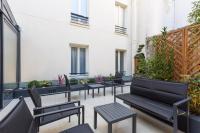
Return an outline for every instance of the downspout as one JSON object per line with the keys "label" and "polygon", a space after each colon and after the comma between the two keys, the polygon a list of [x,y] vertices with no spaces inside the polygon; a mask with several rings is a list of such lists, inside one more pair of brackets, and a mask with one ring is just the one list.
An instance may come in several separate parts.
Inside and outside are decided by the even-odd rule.
{"label": "downspout", "polygon": [[133,19],[132,21],[133,17],[133,0],[131,0],[131,7],[130,20],[131,18],[130,23],[130,30],[131,28],[130,32],[131,46],[131,75],[132,75],[134,70],[133,69],[133,62],[134,64],[133,59],[133,36],[132,38],[133,34],[132,31],[133,33],[133,25],[132,27],[133,23]]}

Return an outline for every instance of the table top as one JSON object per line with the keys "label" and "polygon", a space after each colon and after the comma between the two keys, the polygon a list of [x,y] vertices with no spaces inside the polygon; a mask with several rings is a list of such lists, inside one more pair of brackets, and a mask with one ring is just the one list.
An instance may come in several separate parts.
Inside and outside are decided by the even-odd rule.
{"label": "table top", "polygon": [[94,108],[95,111],[101,116],[109,123],[113,123],[129,118],[133,116],[136,116],[136,113],[135,112],[120,104],[115,102],[116,103],[112,103],[108,104],[95,107]]}
{"label": "table top", "polygon": [[101,88],[105,86],[101,84],[100,84],[88,84],[88,87],[93,88]]}

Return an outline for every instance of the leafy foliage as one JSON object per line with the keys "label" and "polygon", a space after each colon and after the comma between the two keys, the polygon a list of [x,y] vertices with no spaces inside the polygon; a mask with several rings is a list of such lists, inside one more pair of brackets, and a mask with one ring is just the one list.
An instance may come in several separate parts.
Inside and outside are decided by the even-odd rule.
{"label": "leafy foliage", "polygon": [[35,80],[31,81],[28,83],[28,88],[33,88],[33,87],[37,88],[40,87],[39,81]]}
{"label": "leafy foliage", "polygon": [[30,81],[28,84],[28,88],[33,88],[33,87],[37,88],[42,87],[47,87],[52,85],[52,82],[44,80],[42,81],[33,80],[34,81]]}
{"label": "leafy foliage", "polygon": [[193,5],[191,13],[189,13],[188,20],[191,24],[199,24],[200,22],[200,0],[197,0],[193,2]]}
{"label": "leafy foliage", "polygon": [[190,107],[190,111],[191,113],[196,115],[200,115],[200,73],[196,75],[192,77],[191,77],[188,75],[184,75],[183,79],[185,79],[182,81],[189,83],[189,89],[188,94],[191,98]]}
{"label": "leafy foliage", "polygon": [[52,85],[53,84],[49,81],[45,80],[41,81],[39,81],[40,87],[48,87]]}
{"label": "leafy foliage", "polygon": [[168,47],[167,44],[167,29],[165,26],[162,31],[162,35],[158,37],[154,37],[152,41],[153,42],[153,46],[155,50],[155,52],[153,56],[148,59],[142,58],[139,59],[139,66],[137,70],[137,74],[138,73],[152,79],[165,80],[169,81],[173,79],[173,66],[174,58],[173,49]]}
{"label": "leafy foliage", "polygon": [[78,80],[74,78],[71,78],[69,82],[70,82],[71,85],[75,85],[78,84]]}

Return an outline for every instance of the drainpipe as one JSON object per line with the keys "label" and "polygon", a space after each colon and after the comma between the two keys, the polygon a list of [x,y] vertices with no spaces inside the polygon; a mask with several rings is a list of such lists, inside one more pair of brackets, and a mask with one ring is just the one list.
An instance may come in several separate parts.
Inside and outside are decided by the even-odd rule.
{"label": "drainpipe", "polygon": [[176,13],[175,9],[176,5],[175,0],[173,0],[173,9],[174,7],[173,11],[174,9],[173,16],[173,20],[174,18],[173,23],[173,29],[177,28],[175,27],[176,21],[175,23],[176,17]]}
{"label": "drainpipe", "polygon": [[131,0],[131,5],[130,9],[131,7],[130,20],[131,18],[130,23],[130,30],[131,28],[130,32],[131,46],[131,75],[132,75],[134,70],[133,69],[133,32],[132,34],[133,30],[133,25],[132,27],[133,23],[133,19],[132,21],[133,17],[133,1],[135,0]]}

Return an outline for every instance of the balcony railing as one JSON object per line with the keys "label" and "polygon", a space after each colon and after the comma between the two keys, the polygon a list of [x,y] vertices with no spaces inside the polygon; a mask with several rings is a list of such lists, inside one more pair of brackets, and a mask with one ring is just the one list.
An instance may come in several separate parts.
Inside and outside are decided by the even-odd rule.
{"label": "balcony railing", "polygon": [[71,22],[74,23],[78,24],[87,25],[89,24],[89,18],[78,14],[72,13],[71,14]]}
{"label": "balcony railing", "polygon": [[126,35],[127,33],[127,28],[116,25],[115,26],[115,32],[117,33]]}

